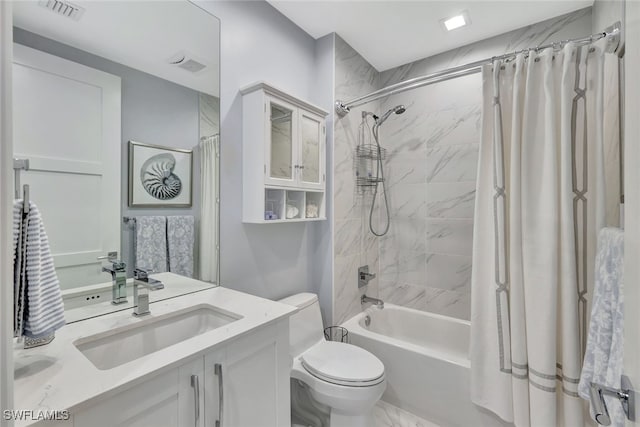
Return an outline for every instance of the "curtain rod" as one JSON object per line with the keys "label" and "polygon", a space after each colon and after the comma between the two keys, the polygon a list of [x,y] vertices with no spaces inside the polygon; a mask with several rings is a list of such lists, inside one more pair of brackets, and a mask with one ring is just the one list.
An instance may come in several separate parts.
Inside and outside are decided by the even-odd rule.
{"label": "curtain rod", "polygon": [[368,94],[345,102],[338,100],[335,103],[335,110],[339,116],[343,116],[349,113],[350,109],[376,100],[381,98],[413,89],[447,80],[477,73],[481,71],[482,66],[493,63],[496,60],[510,59],[521,53],[525,53],[531,51],[537,51],[549,48],[558,49],[571,42],[582,45],[590,44],[604,38],[608,38],[606,51],[610,53],[616,52],[619,48],[621,27],[620,21],[602,31],[583,38],[565,40],[532,48],[524,49],[509,53],[454,67],[427,75],[414,78],[391,85]]}

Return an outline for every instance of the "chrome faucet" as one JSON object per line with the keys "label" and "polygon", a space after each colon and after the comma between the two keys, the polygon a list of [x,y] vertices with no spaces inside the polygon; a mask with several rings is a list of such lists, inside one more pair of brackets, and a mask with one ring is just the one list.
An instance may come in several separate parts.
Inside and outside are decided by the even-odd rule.
{"label": "chrome faucet", "polygon": [[126,264],[122,261],[117,259],[117,252],[109,252],[108,255],[99,257],[96,259],[101,260],[105,259],[111,263],[111,267],[102,266],[102,272],[110,273],[112,278],[112,304],[117,305],[127,303],[126,282]]}
{"label": "chrome faucet", "polygon": [[137,268],[134,271],[133,293],[134,299],[134,303],[133,316],[142,316],[150,314],[149,305],[149,291],[159,290],[164,288],[164,284],[160,281],[149,277],[148,275],[153,270],[148,270]]}
{"label": "chrome faucet", "polygon": [[384,308],[384,303],[382,300],[375,298],[366,296],[366,294],[363,294],[361,298],[361,304],[370,303],[374,303],[377,307],[381,309]]}

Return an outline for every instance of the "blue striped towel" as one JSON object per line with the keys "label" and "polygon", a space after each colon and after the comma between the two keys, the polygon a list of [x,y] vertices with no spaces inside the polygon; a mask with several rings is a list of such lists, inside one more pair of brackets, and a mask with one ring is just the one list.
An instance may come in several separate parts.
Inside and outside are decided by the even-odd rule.
{"label": "blue striped towel", "polygon": [[15,312],[14,323],[14,335],[37,339],[52,337],[54,332],[65,324],[64,309],[61,292],[50,249],[48,239],[40,213],[35,203],[30,203],[29,213],[25,216],[23,212],[23,200],[14,201],[13,218],[14,269]]}

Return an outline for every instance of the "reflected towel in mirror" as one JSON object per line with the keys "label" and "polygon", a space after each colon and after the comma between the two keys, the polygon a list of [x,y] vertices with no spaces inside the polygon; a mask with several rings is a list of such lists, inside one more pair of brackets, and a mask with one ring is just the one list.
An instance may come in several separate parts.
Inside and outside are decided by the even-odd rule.
{"label": "reflected towel in mirror", "polygon": [[136,219],[135,248],[136,268],[147,269],[151,269],[154,273],[167,272],[167,234],[166,217],[162,216],[138,216]]}
{"label": "reflected towel in mirror", "polygon": [[193,251],[194,251],[194,216],[167,216],[167,235],[169,259],[169,271],[187,277],[193,277],[194,263]]}

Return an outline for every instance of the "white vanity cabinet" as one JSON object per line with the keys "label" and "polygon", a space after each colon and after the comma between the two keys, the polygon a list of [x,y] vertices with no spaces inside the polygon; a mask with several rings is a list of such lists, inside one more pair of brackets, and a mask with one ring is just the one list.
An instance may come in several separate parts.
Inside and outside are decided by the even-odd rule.
{"label": "white vanity cabinet", "polygon": [[180,366],[128,389],[107,397],[101,402],[74,414],[74,427],[161,427],[271,427],[290,426],[290,374],[288,318],[273,324],[262,327],[221,346]]}
{"label": "white vanity cabinet", "polygon": [[133,426],[139,427],[156,426],[193,426],[193,422],[189,424],[183,422],[182,417],[186,418],[189,414],[181,410],[187,397],[181,392],[180,369],[174,369],[129,389],[119,392],[112,396],[106,396],[103,401],[78,412],[73,411],[73,427],[98,427]]}
{"label": "white vanity cabinet", "polygon": [[290,426],[290,375],[289,340],[288,327],[254,336],[250,339],[239,340],[222,349],[206,355],[204,359],[206,385],[205,390],[205,426],[210,427],[217,427],[216,421],[220,422],[220,427],[261,427]]}
{"label": "white vanity cabinet", "polygon": [[249,223],[293,222],[325,219],[326,157],[326,130],[325,119],[328,113],[320,108],[262,82],[248,86],[240,91],[243,96],[243,221]]}

